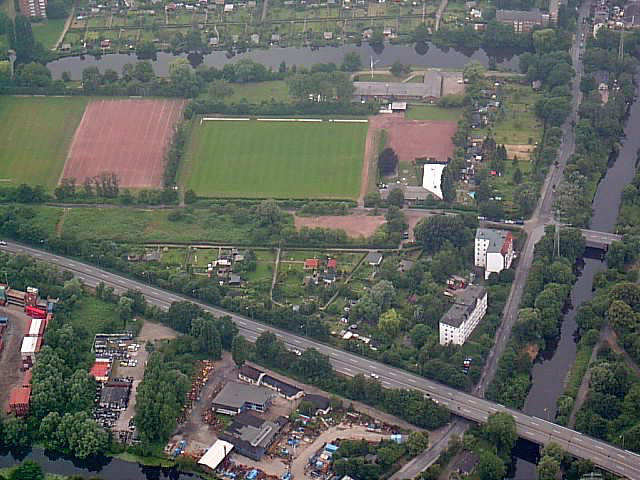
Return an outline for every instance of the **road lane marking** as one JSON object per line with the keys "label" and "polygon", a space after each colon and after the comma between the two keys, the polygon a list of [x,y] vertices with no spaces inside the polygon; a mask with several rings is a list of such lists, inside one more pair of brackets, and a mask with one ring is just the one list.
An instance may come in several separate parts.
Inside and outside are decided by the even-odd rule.
{"label": "road lane marking", "polygon": [[594,445],[595,447],[596,448],[603,451],[605,450],[602,446],[598,445]]}
{"label": "road lane marking", "polygon": [[562,434],[562,432],[556,429],[552,429],[553,432],[557,434]]}
{"label": "road lane marking", "polygon": [[392,376],[397,377],[397,374],[392,371],[389,371],[388,374]]}
{"label": "road lane marking", "polygon": [[474,400],[470,399],[467,401],[472,404],[476,404],[476,402]]}
{"label": "road lane marking", "polygon": [[535,426],[539,426],[539,423],[532,421],[530,423]]}

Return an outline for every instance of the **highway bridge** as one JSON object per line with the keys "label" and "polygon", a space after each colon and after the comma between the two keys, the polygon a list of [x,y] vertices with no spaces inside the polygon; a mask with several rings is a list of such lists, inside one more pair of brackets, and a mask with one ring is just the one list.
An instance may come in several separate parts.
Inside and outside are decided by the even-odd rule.
{"label": "highway bridge", "polygon": [[361,373],[367,375],[376,374],[384,387],[413,389],[422,392],[454,414],[476,422],[485,422],[489,415],[498,412],[507,412],[515,418],[519,436],[541,445],[556,443],[569,453],[577,457],[590,460],[601,468],[617,475],[635,480],[640,480],[640,455],[636,454],[547,421],[454,389],[411,373],[362,357],[344,351],[322,343],[290,333],[224,310],[195,302],[191,299],[98,268],[81,262],[10,242],[1,249],[7,252],[30,255],[41,261],[56,265],[71,272],[89,286],[95,286],[101,282],[114,288],[117,294],[132,288],[141,291],[149,303],[167,310],[172,303],[178,301],[191,301],[215,315],[229,315],[237,325],[241,334],[253,342],[263,331],[273,331],[289,348],[304,349],[313,347],[330,358],[331,363],[337,372],[350,376]]}
{"label": "highway bridge", "polygon": [[622,235],[585,229],[580,229],[585,239],[587,247],[597,248],[607,250],[609,245],[614,242],[622,240]]}

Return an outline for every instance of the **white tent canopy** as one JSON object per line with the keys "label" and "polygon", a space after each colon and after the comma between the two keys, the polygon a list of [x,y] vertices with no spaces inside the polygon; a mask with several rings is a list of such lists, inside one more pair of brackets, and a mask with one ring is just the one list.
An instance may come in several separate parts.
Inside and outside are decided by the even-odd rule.
{"label": "white tent canopy", "polygon": [[203,465],[214,471],[218,466],[234,448],[234,445],[228,442],[221,440],[217,440],[207,451],[204,455],[198,462],[198,464]]}
{"label": "white tent canopy", "polygon": [[446,165],[438,163],[439,164],[424,164],[423,169],[423,182],[422,186],[432,194],[442,200],[443,196],[441,187],[443,171]]}

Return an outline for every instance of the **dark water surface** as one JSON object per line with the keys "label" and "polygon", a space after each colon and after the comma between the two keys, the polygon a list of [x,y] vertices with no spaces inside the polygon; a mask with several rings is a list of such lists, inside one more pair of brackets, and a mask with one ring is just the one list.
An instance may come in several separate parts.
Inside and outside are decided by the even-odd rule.
{"label": "dark water surface", "polygon": [[[605,262],[592,252],[588,251],[579,272],[579,277],[570,294],[570,305],[564,316],[559,340],[554,344],[549,346],[537,359],[532,372],[533,382],[524,407],[525,413],[553,421],[556,410],[556,402],[564,390],[565,381],[576,356],[576,343],[575,335],[577,326],[575,320],[576,310],[581,303],[591,298],[594,275],[606,268]],[[622,148],[614,161],[599,184],[592,206],[593,212],[590,228],[597,231],[614,232],[623,189],[631,182],[636,170],[636,152],[640,146],[640,102],[637,98],[631,107],[625,125],[625,136]],[[536,478],[535,465],[530,459],[522,458],[516,446],[515,455],[517,459],[513,478],[517,480],[531,480]],[[640,85],[640,75],[635,76],[636,83]]]}
{"label": "dark water surface", "polygon": [[[424,49],[417,49],[412,45],[385,45],[381,51],[375,50],[367,44],[359,45],[346,45],[338,47],[322,47],[313,49],[308,47],[294,47],[263,49],[257,49],[238,54],[230,58],[223,50],[204,55],[184,55],[176,56],[170,53],[160,52],[152,63],[156,75],[168,76],[169,64],[178,57],[188,58],[194,67],[200,64],[218,67],[244,59],[250,59],[276,70],[283,60],[289,66],[296,65],[308,67],[318,63],[341,63],[346,53],[355,52],[361,56],[363,68],[368,68],[372,57],[376,68],[389,67],[396,61],[417,67],[460,68],[473,61],[488,65],[490,57],[495,59],[497,66],[517,70],[518,66],[518,57],[515,51],[509,49],[477,50],[458,50],[450,48],[440,48],[432,44],[426,45]],[[73,80],[80,80],[84,69],[90,66],[97,66],[101,71],[112,69],[120,73],[124,64],[137,62],[136,54],[110,54],[98,57],[88,56],[75,56],[62,58],[51,62],[47,65],[56,80],[65,72],[69,72]]]}
{"label": "dark water surface", "polygon": [[71,457],[62,456],[54,452],[46,451],[40,448],[33,448],[28,450],[14,451],[0,450],[0,468],[9,467],[26,460],[32,460],[41,465],[46,472],[64,475],[81,475],[87,477],[98,477],[105,480],[194,480],[198,477],[189,474],[179,473],[175,468],[146,467],[136,463],[102,457],[90,460],[81,460]]}

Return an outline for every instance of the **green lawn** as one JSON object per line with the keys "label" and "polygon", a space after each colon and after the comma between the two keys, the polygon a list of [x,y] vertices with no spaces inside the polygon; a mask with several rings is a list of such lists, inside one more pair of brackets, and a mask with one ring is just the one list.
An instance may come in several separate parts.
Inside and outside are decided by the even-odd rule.
{"label": "green lawn", "polygon": [[69,210],[65,219],[63,230],[63,234],[72,234],[81,239],[94,240],[98,238],[136,244],[143,242],[180,242],[184,243],[204,241],[237,244],[247,244],[252,237],[253,223],[244,221],[246,217],[227,208],[228,214],[211,210],[197,209],[180,220],[171,222],[168,217],[172,210],[151,210],[126,208],[90,209],[75,208]]}
{"label": "green lawn", "polygon": [[46,97],[42,98],[1,96],[0,101],[0,185],[17,185],[23,183],[35,185],[42,185],[51,190],[57,183],[66,159],[71,140],[83,114],[87,102],[86,98],[67,97],[63,98]]}
{"label": "green lawn", "polygon": [[410,104],[404,117],[409,120],[420,120],[443,121],[457,121],[461,118],[463,109],[461,108],[444,108],[436,106],[424,105],[418,105]]}
{"label": "green lawn", "polygon": [[43,46],[48,49],[54,47],[58,39],[64,28],[67,19],[49,19],[41,22],[33,23],[32,26],[33,33],[36,41],[42,43]]}
{"label": "green lawn", "polygon": [[185,158],[185,167],[182,176],[187,188],[192,189],[199,195],[212,197],[335,198],[352,199],[358,197],[367,123],[309,123],[242,121],[210,121],[194,127]]}
{"label": "green lawn", "polygon": [[233,84],[232,86],[234,93],[230,96],[225,98],[225,103],[236,103],[246,99],[247,103],[258,104],[264,101],[269,101],[273,100],[278,101],[287,102],[291,100],[286,82],[282,80],[272,81],[252,83],[242,84]]}
{"label": "green lawn", "polygon": [[90,346],[96,333],[114,333],[122,331],[125,326],[115,310],[114,305],[103,301],[95,297],[86,295],[82,297],[74,306],[71,321],[74,330],[81,331],[82,336],[89,341]]}

